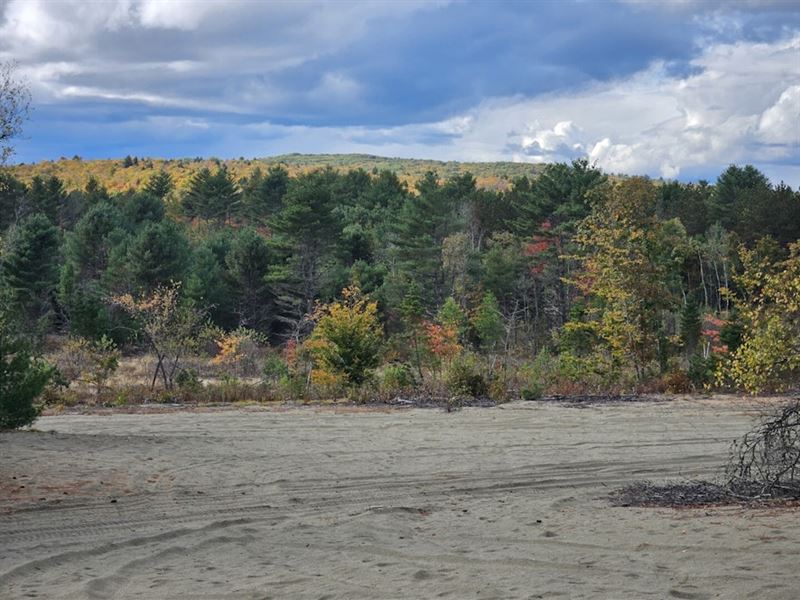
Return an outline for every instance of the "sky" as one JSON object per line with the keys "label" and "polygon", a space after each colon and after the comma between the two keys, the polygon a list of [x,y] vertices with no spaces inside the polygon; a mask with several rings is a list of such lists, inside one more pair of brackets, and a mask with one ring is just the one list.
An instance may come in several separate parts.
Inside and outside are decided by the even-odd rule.
{"label": "sky", "polygon": [[729,164],[754,164],[772,179],[800,188],[800,0],[735,0],[473,1],[275,2],[216,0],[122,0],[102,2],[0,0],[0,60],[14,60],[31,89],[33,109],[22,138],[16,141],[16,163],[65,157],[116,158],[129,155],[159,157],[262,157],[287,153],[355,153],[445,160],[561,162],[584,156],[608,172],[690,180],[713,179]]}

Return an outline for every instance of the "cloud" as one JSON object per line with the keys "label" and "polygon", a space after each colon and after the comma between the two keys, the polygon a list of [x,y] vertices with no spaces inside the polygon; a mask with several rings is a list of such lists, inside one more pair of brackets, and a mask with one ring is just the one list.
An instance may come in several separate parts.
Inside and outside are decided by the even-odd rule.
{"label": "cloud", "polygon": [[759,121],[758,130],[759,137],[765,144],[788,145],[800,145],[800,85],[794,85],[787,88],[780,96],[777,102],[762,113]]}
{"label": "cloud", "polygon": [[663,64],[657,64],[628,78],[590,86],[580,91],[534,98],[511,98],[488,101],[474,110],[472,131],[458,143],[471,141],[473,147],[483,147],[478,155],[497,159],[503,157],[500,148],[512,152],[515,159],[536,162],[570,159],[575,153],[583,153],[608,171],[659,175],[673,178],[685,169],[701,165],[717,166],[743,160],[754,162],[790,162],[798,159],[800,88],[800,72],[797,68],[800,35],[771,44],[757,43],[721,44],[709,47],[692,62],[693,74],[683,77],[671,76]]}
{"label": "cloud", "polygon": [[12,0],[0,5],[0,60],[15,59],[35,89],[37,102],[50,102],[76,95],[78,89],[82,95],[129,102],[137,99],[145,104],[186,102],[187,106],[205,106],[207,110],[249,112],[255,114],[266,109],[307,112],[323,102],[352,100],[361,88],[356,78],[337,67],[299,73],[302,67],[342,50],[370,30],[373,22],[397,18],[441,5],[436,2],[329,3],[320,1],[298,2],[233,2],[218,0],[118,0],[114,2]]}
{"label": "cloud", "polygon": [[753,162],[768,173],[799,183],[800,91],[800,14],[797,2],[735,3],[678,0],[671,2],[452,3],[448,2],[254,2],[130,0],[97,3],[35,0],[0,0],[0,59],[16,58],[31,84],[36,109],[18,153],[22,161],[62,155],[105,156],[134,153],[172,156],[210,154],[221,156],[262,155],[288,152],[358,152],[455,160],[567,161],[583,155],[610,171],[688,178],[707,174],[733,162]]}

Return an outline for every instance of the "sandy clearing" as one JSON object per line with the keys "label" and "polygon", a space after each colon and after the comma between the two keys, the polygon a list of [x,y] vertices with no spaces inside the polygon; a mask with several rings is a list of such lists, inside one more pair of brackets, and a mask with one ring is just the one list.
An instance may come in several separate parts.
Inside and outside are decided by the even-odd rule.
{"label": "sandy clearing", "polygon": [[524,403],[449,413],[432,410],[365,412],[307,409],[282,411],[54,416],[38,421],[39,432],[0,433],[0,598],[658,598],[797,598],[800,591],[797,556],[800,545],[800,522],[797,511],[728,508],[705,510],[635,509],[610,506],[605,497],[610,490],[632,480],[711,476],[724,460],[729,441],[749,429],[755,408],[751,402],[684,401],[576,407]]}

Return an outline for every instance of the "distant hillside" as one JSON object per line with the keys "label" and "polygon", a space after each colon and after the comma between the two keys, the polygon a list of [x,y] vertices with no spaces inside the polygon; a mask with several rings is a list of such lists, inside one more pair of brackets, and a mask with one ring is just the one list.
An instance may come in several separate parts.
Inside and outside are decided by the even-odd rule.
{"label": "distant hillside", "polygon": [[179,190],[184,187],[193,174],[203,167],[216,168],[218,163],[225,164],[236,178],[247,177],[257,166],[264,170],[274,165],[284,165],[291,175],[329,166],[337,170],[363,169],[368,171],[388,169],[395,172],[403,180],[411,185],[427,171],[432,170],[437,172],[441,178],[469,172],[475,176],[479,187],[494,189],[505,189],[513,179],[524,175],[534,176],[541,171],[542,165],[507,162],[446,162],[430,160],[394,158],[355,154],[325,154],[313,155],[290,154],[257,159],[234,159],[226,160],[193,158],[177,159],[136,158],[134,165],[125,167],[125,159],[84,160],[77,158],[9,166],[15,176],[28,183],[35,175],[46,176],[56,175],[64,181],[67,189],[83,188],[90,177],[94,177],[112,192],[135,189],[147,182],[153,172],[163,168],[171,174]]}

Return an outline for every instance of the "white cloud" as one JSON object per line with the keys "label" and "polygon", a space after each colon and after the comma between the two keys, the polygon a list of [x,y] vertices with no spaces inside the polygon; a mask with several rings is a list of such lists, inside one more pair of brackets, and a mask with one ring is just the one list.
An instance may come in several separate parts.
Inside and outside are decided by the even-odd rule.
{"label": "white cloud", "polygon": [[[108,98],[130,99],[138,96],[147,105],[154,98],[166,96],[191,102],[199,93],[225,101],[221,105],[238,104],[237,112],[262,110],[278,98],[285,98],[276,81],[263,79],[270,74],[285,72],[346,47],[368,31],[374,20],[397,17],[441,4],[429,1],[372,3],[307,1],[145,0],[123,0],[95,2],[76,0],[0,0],[0,60],[16,59],[34,87],[46,95],[35,100],[46,102],[70,95],[71,87],[104,89]],[[318,89],[306,91],[310,99],[319,96],[342,102],[352,100],[361,89],[360,84],[334,68],[320,80]],[[60,69],[42,69],[42,65],[61,64]],[[226,80],[225,85],[208,84],[212,79]],[[257,90],[260,85],[271,89],[269,93]],[[254,100],[249,106],[239,96]],[[257,103],[266,98],[267,105]]]}
{"label": "white cloud", "polygon": [[[142,0],[131,10],[131,14],[135,14],[139,23],[145,27],[153,28],[176,29],[190,31],[196,29],[203,21],[216,13],[220,13],[231,6],[230,2],[207,0],[201,2],[184,0]],[[128,4],[124,2],[119,4]]]}
{"label": "white cloud", "polygon": [[766,144],[800,144],[800,85],[793,85],[784,90],[777,102],[762,113],[758,127],[759,136]]}
{"label": "white cloud", "polygon": [[471,111],[472,126],[455,144],[467,153],[462,158],[496,160],[506,158],[536,162],[570,159],[574,153],[584,154],[611,172],[646,173],[675,178],[683,169],[721,165],[736,161],[766,162],[786,160],[797,155],[800,123],[800,36],[774,43],[741,43],[710,46],[691,63],[695,73],[682,77],[670,75],[662,63],[626,79],[595,85],[576,92],[531,98],[514,97],[490,100]]}

